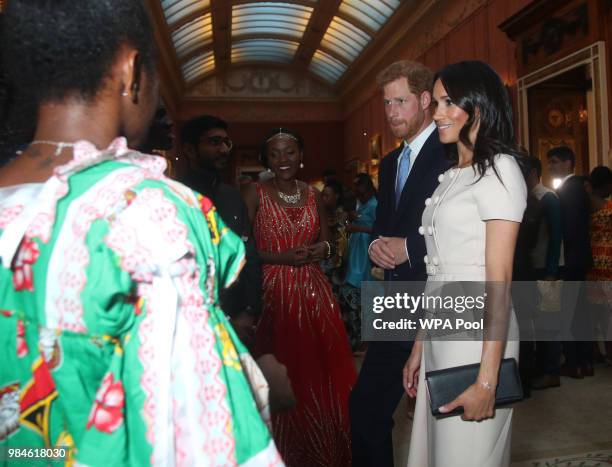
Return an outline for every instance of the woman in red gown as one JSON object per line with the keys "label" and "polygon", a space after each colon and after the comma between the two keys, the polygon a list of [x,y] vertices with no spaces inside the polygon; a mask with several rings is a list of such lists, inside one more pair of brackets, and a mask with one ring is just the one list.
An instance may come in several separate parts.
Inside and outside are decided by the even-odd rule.
{"label": "woman in red gown", "polygon": [[331,254],[330,234],[319,192],[296,178],[302,159],[303,142],[298,135],[285,129],[278,128],[266,139],[262,148],[262,162],[276,175],[273,179],[256,185],[246,200],[254,227],[254,234],[263,265],[263,311],[255,337],[255,354],[273,353],[286,367],[297,401],[295,408],[275,415],[273,419],[274,438],[287,465],[293,467],[323,466],[328,467],[341,467],[350,465],[350,444],[348,410],[348,397],[356,377],[348,340],[337,303],[319,262]]}

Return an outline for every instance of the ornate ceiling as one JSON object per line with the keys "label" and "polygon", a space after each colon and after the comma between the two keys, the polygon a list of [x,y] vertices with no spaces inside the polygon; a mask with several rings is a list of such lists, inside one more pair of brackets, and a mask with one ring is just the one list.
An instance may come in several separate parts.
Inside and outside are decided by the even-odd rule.
{"label": "ornate ceiling", "polygon": [[161,50],[162,62],[166,69],[161,81],[171,79],[173,94],[180,99],[211,77],[222,75],[239,67],[284,68],[301,76],[308,76],[333,92],[337,91],[365,50],[372,47],[398,9],[417,2],[406,0],[303,0],[281,1],[239,0],[147,0],[156,24],[156,39]]}

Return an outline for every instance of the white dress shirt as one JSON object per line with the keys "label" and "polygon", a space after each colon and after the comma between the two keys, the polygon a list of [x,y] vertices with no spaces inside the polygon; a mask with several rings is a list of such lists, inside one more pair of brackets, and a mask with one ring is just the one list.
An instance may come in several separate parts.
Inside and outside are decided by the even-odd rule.
{"label": "white dress shirt", "polygon": [[[422,148],[427,140],[436,128],[436,124],[433,121],[409,143],[404,140],[402,148],[407,144],[410,148],[410,163],[408,171],[408,176],[416,160],[419,155]],[[397,180],[400,164],[399,157],[396,170],[396,180]],[[370,247],[379,239],[376,239],[370,243],[368,250],[368,255],[370,252]],[[407,245],[405,245],[406,253],[410,264],[410,257],[408,251]],[[402,157],[401,152],[400,157]]]}

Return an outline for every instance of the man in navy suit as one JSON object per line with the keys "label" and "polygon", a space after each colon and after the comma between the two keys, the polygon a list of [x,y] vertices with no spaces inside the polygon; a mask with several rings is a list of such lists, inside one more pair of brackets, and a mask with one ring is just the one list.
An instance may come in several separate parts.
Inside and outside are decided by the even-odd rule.
{"label": "man in navy suit", "polygon": [[548,151],[547,158],[550,175],[561,179],[561,185],[556,189],[560,201],[564,259],[564,266],[560,271],[562,279],[568,282],[562,293],[563,316],[568,318],[573,317],[573,321],[565,327],[570,327],[576,341],[564,341],[563,350],[566,360],[565,367],[561,370],[562,375],[580,379],[586,376],[593,376],[593,343],[586,340],[592,335],[591,322],[586,305],[586,290],[582,281],[586,280],[587,271],[592,265],[592,257],[589,232],[590,210],[590,200],[582,178],[575,176],[575,154],[568,146],[559,146]]}
{"label": "man in navy suit", "polygon": [[[379,171],[379,197],[369,254],[371,261],[385,270],[385,281],[426,281],[426,269],[424,259],[426,252],[421,219],[425,204],[438,184],[438,177],[450,166],[432,119],[432,102],[433,72],[423,65],[410,61],[400,61],[391,65],[379,75],[377,81],[383,92],[386,117],[394,135],[403,141],[401,146],[390,153],[382,160]],[[412,341],[402,342],[370,342],[356,385],[350,395],[350,407],[353,466],[393,466],[393,451],[392,442],[393,414],[403,394],[402,371],[412,348]]]}

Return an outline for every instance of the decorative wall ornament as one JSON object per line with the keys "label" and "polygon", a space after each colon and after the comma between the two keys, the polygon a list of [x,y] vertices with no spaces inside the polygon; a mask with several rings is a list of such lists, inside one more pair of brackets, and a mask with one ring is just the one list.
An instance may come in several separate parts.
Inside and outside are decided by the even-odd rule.
{"label": "decorative wall ornament", "polygon": [[577,34],[586,37],[588,33],[588,13],[587,4],[585,3],[566,15],[561,17],[551,17],[541,24],[540,29],[535,33],[533,37],[526,37],[521,41],[523,61],[524,64],[528,64],[532,55],[537,56],[541,47],[547,55],[551,55],[561,50],[566,39],[570,39]]}
{"label": "decorative wall ornament", "polygon": [[185,111],[179,116],[179,120],[186,120],[202,114],[218,115],[228,121],[251,122],[315,122],[342,121],[342,110],[339,102],[331,101],[304,101],[284,99],[268,100],[252,99],[248,100],[228,99],[218,99],[188,98],[183,104]]}
{"label": "decorative wall ornament", "polygon": [[336,100],[337,97],[331,89],[305,74],[301,75],[294,71],[274,68],[248,67],[241,67],[221,74],[212,76],[197,84],[187,92],[186,98],[199,98],[219,100],[226,99],[276,99],[281,98],[287,100],[297,99],[320,100]]}

